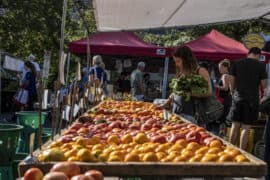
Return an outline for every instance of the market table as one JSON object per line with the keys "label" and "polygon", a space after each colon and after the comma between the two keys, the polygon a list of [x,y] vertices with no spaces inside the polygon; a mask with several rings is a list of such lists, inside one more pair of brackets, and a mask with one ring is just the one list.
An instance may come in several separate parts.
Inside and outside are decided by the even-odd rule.
{"label": "market table", "polygon": [[[238,163],[234,162],[209,162],[205,163],[201,162],[76,162],[81,168],[82,172],[91,169],[96,169],[101,171],[106,176],[129,177],[148,177],[156,179],[172,179],[174,176],[177,180],[182,177],[254,177],[258,178],[264,176],[266,173],[266,164],[261,160],[234,146],[233,147],[237,149],[251,161]],[[44,172],[48,172],[53,165],[58,162],[41,162],[34,164],[26,164],[22,161],[19,165],[19,171],[20,175],[23,175],[25,171],[31,167],[36,167],[40,168]],[[42,149],[46,149],[52,142],[50,141],[43,145]],[[223,140],[218,137],[215,137],[222,141],[225,145],[233,146],[227,142]],[[37,150],[34,153],[34,155],[38,155],[41,151]],[[54,139],[58,139],[62,136],[57,135]],[[187,121],[181,117],[181,121],[189,122]]]}

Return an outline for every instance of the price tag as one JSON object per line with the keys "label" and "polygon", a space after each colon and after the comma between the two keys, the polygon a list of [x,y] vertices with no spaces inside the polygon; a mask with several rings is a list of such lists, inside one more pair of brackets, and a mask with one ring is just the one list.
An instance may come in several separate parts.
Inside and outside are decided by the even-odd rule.
{"label": "price tag", "polygon": [[77,104],[74,105],[73,117],[76,117],[80,109],[80,106]]}

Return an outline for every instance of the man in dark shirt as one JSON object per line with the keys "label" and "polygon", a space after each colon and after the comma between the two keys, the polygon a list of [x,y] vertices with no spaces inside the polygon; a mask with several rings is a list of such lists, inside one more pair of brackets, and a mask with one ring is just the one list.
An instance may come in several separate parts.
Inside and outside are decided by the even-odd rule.
{"label": "man in dark shirt", "polygon": [[240,138],[240,149],[246,149],[248,141],[248,132],[252,123],[258,119],[259,94],[259,86],[261,85],[264,90],[266,86],[267,73],[264,66],[258,61],[261,53],[260,49],[256,47],[252,47],[249,51],[247,59],[240,60],[233,65],[231,73],[231,90],[233,95],[233,99],[232,104],[228,118],[233,122],[229,139],[232,144],[236,144],[238,136],[240,131],[241,126],[242,130]]}

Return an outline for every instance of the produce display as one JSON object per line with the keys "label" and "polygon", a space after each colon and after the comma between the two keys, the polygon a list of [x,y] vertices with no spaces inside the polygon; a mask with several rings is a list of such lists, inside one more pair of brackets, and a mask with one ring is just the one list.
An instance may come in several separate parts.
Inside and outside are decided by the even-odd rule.
{"label": "produce display", "polygon": [[198,75],[191,74],[178,78],[173,78],[169,86],[172,90],[172,92],[180,96],[183,96],[187,102],[188,100],[189,102],[191,95],[192,94],[204,94],[208,92],[208,83],[202,76]]}
{"label": "produce display", "polygon": [[36,168],[31,168],[27,170],[24,174],[24,180],[72,180],[104,180],[103,175],[100,171],[94,170],[90,170],[86,172],[83,174],[81,174],[81,170],[79,166],[77,164],[70,162],[62,162],[55,164],[50,170],[50,172],[44,175],[42,171],[40,169]]}
{"label": "produce display", "polygon": [[199,162],[203,163],[208,162],[233,162],[237,163],[246,162],[250,160],[237,149],[233,147],[224,145],[222,141],[208,133],[205,129],[196,125],[182,120],[177,115],[171,115],[168,121],[163,120],[163,110],[157,108],[157,106],[151,103],[128,101],[115,101],[109,100],[101,103],[82,116],[73,124],[64,133],[60,138],[54,141],[38,155],[39,160],[44,162],[57,161],[99,162],[195,162]]}

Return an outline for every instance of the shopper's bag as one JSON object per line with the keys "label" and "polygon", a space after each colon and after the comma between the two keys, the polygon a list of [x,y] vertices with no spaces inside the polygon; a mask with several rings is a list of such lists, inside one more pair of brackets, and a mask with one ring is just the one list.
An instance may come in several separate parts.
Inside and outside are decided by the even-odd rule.
{"label": "shopper's bag", "polygon": [[222,116],[224,107],[223,106],[217,99],[215,96],[208,96],[210,97],[202,98],[197,98],[195,101],[195,119],[199,122],[211,123],[216,121]]}
{"label": "shopper's bag", "polygon": [[28,90],[24,89],[25,88],[20,88],[16,94],[15,94],[13,98],[14,98],[14,102],[19,105],[21,106],[25,106],[27,103],[29,98],[29,94]]}
{"label": "shopper's bag", "polygon": [[218,101],[222,104],[224,104],[224,100],[220,95],[220,88],[216,88],[216,96]]}

